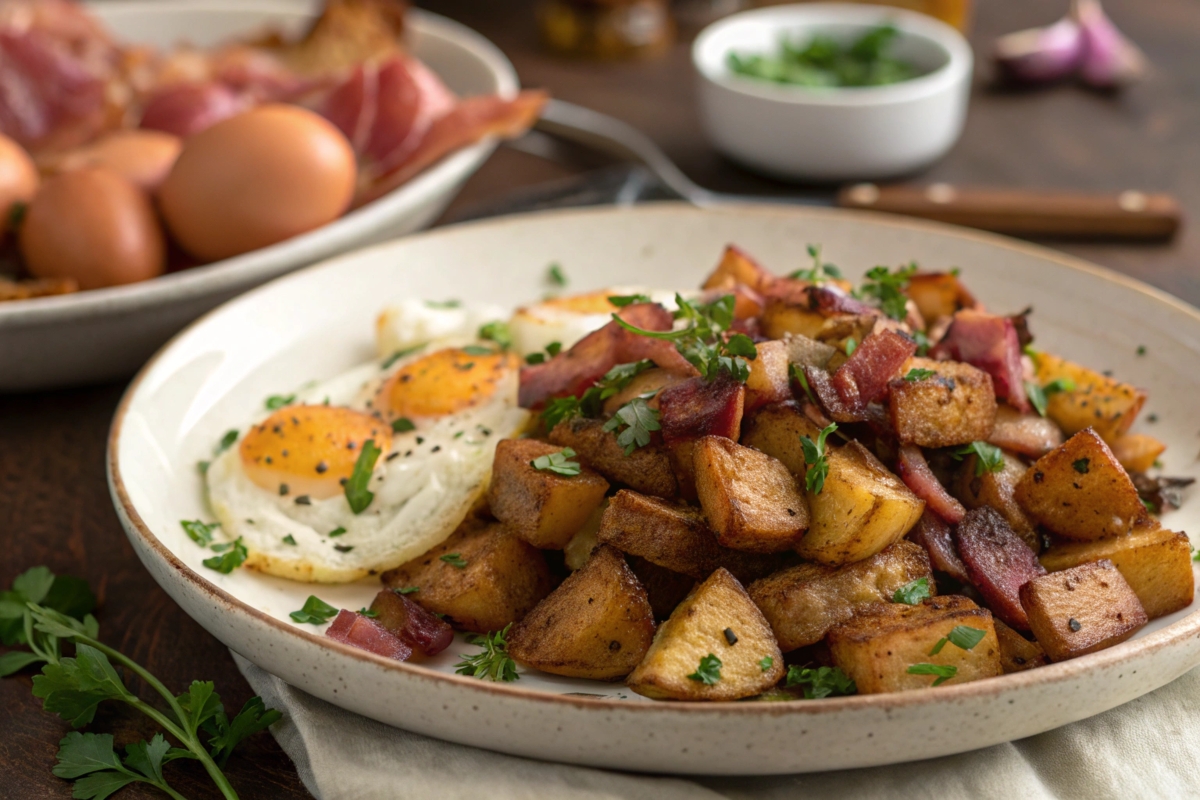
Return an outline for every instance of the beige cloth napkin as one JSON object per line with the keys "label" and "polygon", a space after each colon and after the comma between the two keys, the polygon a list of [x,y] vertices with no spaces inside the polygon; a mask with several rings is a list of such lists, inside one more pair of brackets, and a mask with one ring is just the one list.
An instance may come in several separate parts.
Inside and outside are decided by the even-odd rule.
{"label": "beige cloth napkin", "polygon": [[914,763],[850,771],[760,778],[693,778],[639,775],[536,761],[454,744],[395,729],[335,707],[290,686],[234,654],[240,670],[267,705],[284,711],[284,720],[271,731],[296,765],[304,785],[320,800],[568,800],[681,800],[685,798],[748,800],[851,798],[856,800],[980,798],[984,800],[1180,798],[1200,798],[1200,667],[1157,691],[1114,710],[1052,732],[966,754]]}

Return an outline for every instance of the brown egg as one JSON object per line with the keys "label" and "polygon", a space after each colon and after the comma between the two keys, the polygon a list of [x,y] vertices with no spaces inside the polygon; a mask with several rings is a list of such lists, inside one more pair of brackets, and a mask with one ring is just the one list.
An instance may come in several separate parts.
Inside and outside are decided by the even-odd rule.
{"label": "brown egg", "polygon": [[110,170],[99,168],[84,168],[48,178],[29,205],[19,230],[19,247],[29,272],[40,278],[73,278],[83,290],[138,282],[161,275],[165,267],[165,242],[162,230],[148,197],[130,182]]}
{"label": "brown egg", "polygon": [[19,203],[27,204],[33,197],[40,183],[39,174],[31,158],[21,146],[7,137],[0,135],[0,236],[7,230],[12,214],[14,204]]}
{"label": "brown egg", "polygon": [[182,141],[172,134],[150,130],[125,130],[111,133],[92,143],[66,154],[55,167],[54,172],[63,172],[88,167],[102,167],[112,170],[147,192],[154,192],[165,179],[182,149]]}
{"label": "brown egg", "polygon": [[294,105],[266,105],[223,121],[188,138],[180,156],[158,193],[162,215],[172,235],[183,248],[200,259],[214,261],[264,247],[318,227],[338,218],[350,204],[355,187],[356,167],[354,152],[343,134],[323,117]]}

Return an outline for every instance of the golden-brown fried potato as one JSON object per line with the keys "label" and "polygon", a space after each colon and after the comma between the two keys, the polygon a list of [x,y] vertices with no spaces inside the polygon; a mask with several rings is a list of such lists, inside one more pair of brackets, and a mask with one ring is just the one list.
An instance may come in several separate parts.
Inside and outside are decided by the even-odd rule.
{"label": "golden-brown fried potato", "polygon": [[1119,436],[1126,433],[1143,406],[1147,396],[1145,391],[1047,353],[1038,353],[1034,359],[1036,370],[1036,380],[1044,386],[1058,379],[1074,382],[1075,390],[1051,393],[1047,398],[1046,415],[1058,424],[1068,437],[1091,426],[1107,442],[1111,443]]}
{"label": "golden-brown fried potato", "polygon": [[761,693],[779,681],[784,669],[782,654],[766,621],[738,581],[727,570],[719,569],[694,591],[660,627],[646,656],[625,681],[634,692],[656,699],[695,700],[733,700]]}
{"label": "golden-brown fried potato", "polygon": [[609,504],[606,499],[595,509],[591,513],[585,522],[563,548],[564,562],[567,568],[573,571],[579,569],[586,563],[594,549],[599,545],[598,532],[603,514]]}
{"label": "golden-brown fried potato", "polygon": [[[855,681],[859,695],[927,688],[940,678],[936,675],[908,673],[909,668],[920,663],[955,668],[953,676],[940,683],[962,683],[1001,674],[1000,651],[990,612],[977,606],[967,598],[959,595],[948,595],[929,599],[918,605],[892,603],[875,605],[861,612],[848,622],[835,627],[829,632],[828,641],[835,664]],[[984,637],[969,651],[949,642],[944,643],[936,654],[930,654],[939,642],[959,626],[985,631]]]}
{"label": "golden-brown fried potato", "polygon": [[578,475],[566,476],[532,466],[535,459],[562,452],[562,447],[531,439],[508,439],[499,442],[496,449],[491,482],[487,497],[492,514],[527,542],[541,549],[562,549],[604,499],[610,484],[599,474],[582,464]]}
{"label": "golden-brown fried potato", "polygon": [[654,617],[645,591],[626,563],[623,554],[608,545],[595,550],[584,567],[571,574],[558,588],[542,601],[513,628],[508,638],[508,653],[520,664],[553,674],[597,680],[614,680],[625,676],[640,662],[649,648],[655,629]]}
{"label": "golden-brown fried potato", "polygon": [[1194,596],[1194,577],[1188,536],[1161,527],[1152,520],[1125,536],[1106,538],[1089,542],[1058,542],[1039,557],[1042,564],[1049,572],[1057,572],[1102,559],[1112,561],[1138,597],[1149,619],[1154,619],[1190,605]]}
{"label": "golden-brown fried potato", "polygon": [[1014,531],[1037,553],[1041,550],[1041,539],[1035,523],[1024,511],[1014,498],[1015,487],[1027,470],[1025,463],[1011,453],[1003,452],[1003,468],[998,472],[985,471],[982,475],[975,475],[979,456],[971,455],[965,458],[955,475],[951,488],[952,493],[968,510],[987,506],[993,508],[1001,513]]}
{"label": "golden-brown fried potato", "polygon": [[755,359],[749,362],[749,374],[745,384],[745,401],[744,406],[747,410],[757,408],[770,403],[776,403],[791,399],[792,395],[789,370],[788,346],[782,339],[758,343],[756,347],[757,354]]}
{"label": "golden-brown fried potato", "polygon": [[824,291],[798,281],[785,281],[776,284],[766,296],[766,302],[760,320],[762,332],[769,339],[783,339],[789,334],[802,336],[836,345],[844,342],[846,337],[855,336],[859,342],[871,331],[876,317],[849,310],[836,310],[842,293],[832,290],[825,298],[833,302],[822,302],[815,292]]}
{"label": "golden-brown fried potato", "polygon": [[1018,482],[1014,491],[1015,499],[1032,518],[1060,536],[1084,541],[1125,534],[1148,515],[1131,480],[1101,437],[1091,428],[1075,434],[1061,446],[1035,462]]}
{"label": "golden-brown fried potato", "polygon": [[835,566],[861,560],[878,553],[903,537],[916,523],[923,511],[925,503],[913,494],[902,481],[886,469],[872,453],[855,440],[842,447],[827,446],[828,473],[821,493],[808,492],[811,519],[809,529],[795,550],[804,558]]}
{"label": "golden-brown fried potato", "polygon": [[667,619],[678,604],[683,601],[696,585],[696,581],[690,576],[675,572],[660,566],[642,557],[629,555],[626,562],[646,591],[655,619]]}
{"label": "golden-brown fried potato", "polygon": [[668,453],[661,447],[653,444],[635,449],[630,455],[626,456],[614,433],[602,430],[604,424],[601,420],[576,417],[558,424],[549,435],[550,442],[555,445],[570,447],[580,454],[588,465],[612,482],[624,484],[642,493],[670,499],[678,495],[678,486]]}
{"label": "golden-brown fried potato", "polygon": [[782,340],[786,344],[789,363],[798,365],[802,367],[811,366],[822,369],[827,369],[830,361],[837,351],[833,346],[799,334],[788,333],[783,336]]}
{"label": "golden-brown fried potato", "polygon": [[1000,651],[1001,668],[1005,675],[1047,665],[1049,661],[1043,649],[1038,643],[1030,641],[999,619],[993,618],[994,624]]}
{"label": "golden-brown fried potato", "polygon": [[737,247],[729,244],[722,255],[722,259],[714,270],[706,279],[702,286],[703,289],[720,289],[729,290],[740,284],[760,292],[765,291],[777,278],[762,267],[753,259]]}
{"label": "golden-brown fried potato", "polygon": [[634,399],[643,395],[656,393],[665,388],[680,382],[686,379],[660,368],[653,368],[637,374],[625,387],[604,401],[603,408],[604,415],[612,415],[623,406]]}
{"label": "golden-brown fried potato", "polygon": [[1153,437],[1142,434],[1124,434],[1113,440],[1110,445],[1115,456],[1123,467],[1129,472],[1145,472],[1151,469],[1157,460],[1166,449],[1166,445]]}
{"label": "golden-brown fried potato", "polygon": [[1100,560],[1036,578],[1023,585],[1020,590],[1020,599],[1029,619],[1031,630],[1051,661],[1057,662],[1105,649],[1128,639],[1148,622],[1147,615],[1135,593],[1111,561]]}
{"label": "golden-brown fried potato", "polygon": [[911,380],[901,377],[890,382],[888,406],[892,423],[900,440],[931,448],[949,447],[987,439],[991,433],[996,416],[997,406],[991,377],[983,371],[964,363],[913,357],[900,372],[903,377],[915,370],[926,370],[934,373],[928,377]]}
{"label": "golden-brown fried potato", "polygon": [[601,519],[598,540],[634,556],[643,558],[666,569],[702,580],[719,568],[724,567],[740,580],[749,581],[763,576],[780,566],[781,556],[743,552],[721,547],[702,514],[698,509],[646,496],[627,490],[620,490],[611,500]]}
{"label": "golden-brown fried potato", "polygon": [[870,558],[840,567],[806,563],[791,567],[754,582],[748,588],[748,593],[770,624],[781,649],[786,652],[821,641],[832,627],[852,619],[856,610],[875,602],[891,602],[896,591],[907,584],[925,577],[932,593],[936,591],[928,555],[922,546],[902,540]]}
{"label": "golden-brown fried potato", "polygon": [[803,412],[794,401],[765,406],[743,419],[741,443],[761,451],[783,463],[797,479],[804,479],[806,468],[801,440],[805,435],[815,442],[821,431]]}
{"label": "golden-brown fried potato", "polygon": [[699,502],[719,544],[733,549],[766,553],[781,552],[794,547],[809,525],[808,505],[803,491],[793,475],[781,461],[754,449],[740,445],[724,437],[707,436],[696,441],[693,466]]}
{"label": "golden-brown fried potato", "polygon": [[951,316],[964,308],[974,308],[976,304],[975,300],[953,273],[917,273],[911,277],[905,293],[915,304],[927,326],[932,326],[943,318]]}
{"label": "golden-brown fried potato", "polygon": [[409,597],[431,612],[445,615],[449,623],[461,630],[483,633],[501,629],[510,623],[518,621],[552,590],[552,581],[545,559],[541,552],[517,536],[500,523],[464,525],[443,543],[421,556],[382,575],[383,584],[393,589],[418,587],[419,591]]}

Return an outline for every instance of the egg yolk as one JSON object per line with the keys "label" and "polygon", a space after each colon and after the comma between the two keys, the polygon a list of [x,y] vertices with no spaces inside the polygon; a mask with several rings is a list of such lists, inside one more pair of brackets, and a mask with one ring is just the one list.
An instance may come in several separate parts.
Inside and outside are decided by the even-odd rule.
{"label": "egg yolk", "polygon": [[543,302],[529,309],[521,309],[527,313],[536,309],[558,310],[576,314],[608,314],[619,310],[617,306],[613,305],[608,298],[613,295],[612,291],[603,290],[595,292],[547,299]]}
{"label": "egg yolk", "polygon": [[245,473],[256,485],[284,496],[326,499],[341,494],[343,481],[350,478],[364,442],[371,439],[386,454],[391,448],[391,432],[389,426],[377,418],[351,409],[319,405],[301,405],[280,409],[247,433],[238,448]]}
{"label": "egg yolk", "polygon": [[495,393],[501,381],[520,365],[515,353],[472,354],[461,349],[451,348],[434,352],[402,367],[381,386],[374,402],[374,409],[389,419],[420,417],[439,417],[460,412],[488,401]]}

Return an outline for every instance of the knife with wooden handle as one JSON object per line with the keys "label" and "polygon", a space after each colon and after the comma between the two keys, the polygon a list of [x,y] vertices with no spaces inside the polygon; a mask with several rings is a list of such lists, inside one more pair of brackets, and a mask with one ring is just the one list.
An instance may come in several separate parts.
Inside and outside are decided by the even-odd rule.
{"label": "knife with wooden handle", "polygon": [[837,204],[842,207],[880,211],[929,219],[1012,235],[1105,239],[1163,240],[1171,238],[1181,226],[1181,211],[1175,199],[1167,194],[1154,194],[1133,190],[1110,194],[1098,194],[967,187],[938,183],[925,186],[896,185],[891,187],[864,183],[845,187],[838,193]]}

